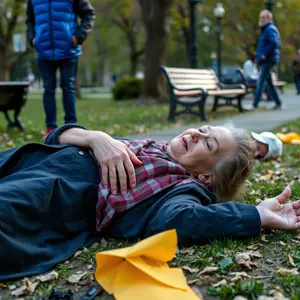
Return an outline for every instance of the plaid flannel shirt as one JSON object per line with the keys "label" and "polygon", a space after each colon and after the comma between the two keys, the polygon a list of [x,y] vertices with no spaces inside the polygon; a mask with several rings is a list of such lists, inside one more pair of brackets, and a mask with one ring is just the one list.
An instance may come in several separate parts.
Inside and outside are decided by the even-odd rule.
{"label": "plaid flannel shirt", "polygon": [[110,188],[104,188],[101,181],[98,187],[98,200],[96,208],[97,231],[101,231],[111,223],[114,217],[128,210],[134,206],[165,189],[170,187],[193,182],[200,183],[181,165],[167,154],[167,142],[160,142],[158,143],[150,139],[135,141],[120,140],[127,145],[132,152],[136,154],[143,164],[135,167],[136,179],[136,187],[128,189],[127,193],[124,195],[120,194],[114,195],[111,193]]}

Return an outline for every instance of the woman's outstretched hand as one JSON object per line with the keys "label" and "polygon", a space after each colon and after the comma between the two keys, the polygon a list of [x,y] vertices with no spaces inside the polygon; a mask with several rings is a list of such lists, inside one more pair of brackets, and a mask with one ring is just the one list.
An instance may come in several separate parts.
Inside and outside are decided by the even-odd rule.
{"label": "woman's outstretched hand", "polygon": [[300,200],[288,203],[284,203],[291,197],[291,191],[290,187],[286,187],[282,193],[274,198],[264,200],[257,206],[256,206],[260,214],[263,229],[264,228],[282,229],[289,230],[300,230]]}
{"label": "woman's outstretched hand", "polygon": [[[125,144],[120,141],[114,139],[107,134],[102,132],[94,132],[93,136],[89,140],[89,145],[91,149],[92,149],[97,160],[101,166],[102,172],[102,183],[104,187],[108,187],[110,184],[111,191],[113,194],[117,194],[117,182],[121,183],[120,184],[120,190],[123,195],[127,192],[127,186],[129,182],[130,187],[135,187],[136,183],[135,170],[133,164],[141,165],[142,163],[136,156]],[[126,180],[128,175],[128,181]]]}
{"label": "woman's outstretched hand", "polygon": [[92,150],[102,170],[102,184],[106,187],[110,186],[112,194],[117,194],[117,184],[119,181],[121,193],[126,194],[129,182],[130,187],[136,187],[135,169],[133,164],[141,165],[142,163],[132,151],[123,143],[114,139],[106,133],[99,131],[92,131],[79,128],[71,128],[66,130],[60,134],[59,139],[60,144],[72,144],[81,147],[93,149]]}

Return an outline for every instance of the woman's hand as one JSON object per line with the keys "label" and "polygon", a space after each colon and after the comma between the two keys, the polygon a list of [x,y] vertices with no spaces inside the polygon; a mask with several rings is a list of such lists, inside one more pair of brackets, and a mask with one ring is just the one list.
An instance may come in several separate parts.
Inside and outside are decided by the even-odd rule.
{"label": "woman's hand", "polygon": [[260,214],[263,229],[264,228],[282,229],[289,230],[300,230],[300,199],[294,202],[283,204],[291,197],[291,191],[290,187],[286,187],[282,193],[274,198],[267,199],[262,202],[257,206],[256,206]]}
{"label": "woman's hand", "polygon": [[126,195],[127,189],[127,174],[129,183],[132,188],[136,186],[135,170],[133,164],[141,165],[142,163],[136,156],[125,144],[120,141],[114,139],[107,134],[103,132],[96,132],[94,131],[89,133],[88,141],[89,147],[92,149],[97,160],[101,166],[102,172],[102,183],[106,188],[110,183],[110,187],[113,194],[117,194],[117,182],[119,181],[120,185],[121,193]]}
{"label": "woman's hand", "polygon": [[60,144],[70,144],[85,148],[91,148],[102,169],[102,183],[106,188],[110,183],[111,190],[113,194],[117,194],[117,183],[119,180],[121,193],[124,194],[127,192],[127,181],[131,187],[136,187],[136,181],[135,172],[133,164],[141,165],[142,163],[132,151],[123,143],[114,139],[104,132],[98,131],[91,131],[78,128],[71,128],[66,130],[59,135],[59,140]]}

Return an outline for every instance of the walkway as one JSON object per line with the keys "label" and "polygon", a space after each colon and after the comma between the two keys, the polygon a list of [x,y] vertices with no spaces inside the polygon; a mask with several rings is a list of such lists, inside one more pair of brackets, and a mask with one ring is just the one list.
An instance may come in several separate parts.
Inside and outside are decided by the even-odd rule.
{"label": "walkway", "polygon": [[[226,118],[203,123],[203,124],[218,125],[222,125],[228,121],[230,121],[237,127],[247,128],[250,131],[260,132],[265,131],[271,131],[275,127],[293,119],[300,117],[300,95],[296,96],[294,90],[286,90],[284,94],[281,97],[283,104],[284,110],[277,110],[257,111],[249,112]],[[154,131],[139,135],[129,136],[130,139],[137,139],[152,138],[153,140],[160,141],[164,140],[169,141],[187,128],[195,127],[199,127],[200,122],[198,123],[161,131]],[[244,101],[245,106],[252,103],[250,94]],[[274,102],[268,102],[262,101],[260,105],[274,106]]]}

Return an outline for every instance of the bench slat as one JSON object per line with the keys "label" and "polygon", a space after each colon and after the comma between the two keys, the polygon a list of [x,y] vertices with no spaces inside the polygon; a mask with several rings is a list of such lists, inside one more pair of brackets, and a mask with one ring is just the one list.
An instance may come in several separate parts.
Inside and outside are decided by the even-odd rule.
{"label": "bench slat", "polygon": [[213,76],[210,74],[190,74],[174,73],[170,73],[170,77],[176,79],[202,79],[217,80],[215,76]]}
{"label": "bench slat", "polygon": [[184,89],[197,88],[203,88],[209,90],[216,89],[217,87],[217,85],[215,84],[193,84],[187,85],[189,84],[180,85],[176,84],[176,87],[180,89]]}
{"label": "bench slat", "polygon": [[247,92],[243,89],[231,89],[227,90],[214,90],[208,91],[208,95],[213,96],[231,95],[242,95],[246,93]]}
{"label": "bench slat", "polygon": [[167,69],[170,74],[173,73],[177,73],[194,74],[203,74],[201,75],[208,74],[215,74],[213,70],[203,69],[194,69],[178,68],[167,68]]}
{"label": "bench slat", "polygon": [[209,79],[175,79],[177,80],[172,80],[177,84],[198,84],[199,86],[203,84],[210,84],[210,85],[212,84],[217,85],[217,81]]}

